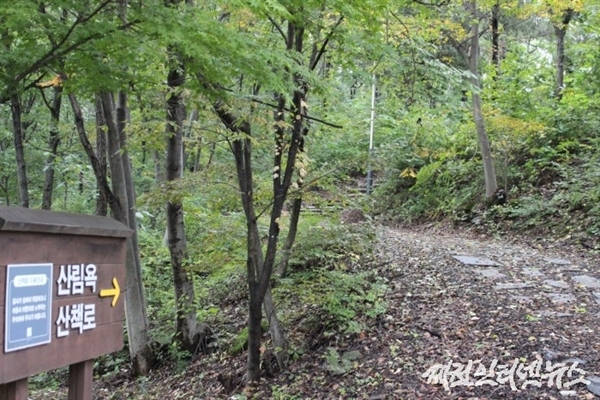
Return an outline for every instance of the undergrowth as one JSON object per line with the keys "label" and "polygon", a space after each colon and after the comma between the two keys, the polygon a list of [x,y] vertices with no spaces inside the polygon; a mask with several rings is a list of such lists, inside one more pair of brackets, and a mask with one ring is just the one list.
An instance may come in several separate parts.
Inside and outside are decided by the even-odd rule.
{"label": "undergrowth", "polygon": [[[403,159],[403,146],[390,147],[382,157],[387,160],[384,172],[386,178],[375,192],[379,212],[396,221],[411,222],[435,219],[449,219],[458,224],[466,222],[491,232],[510,230],[528,231],[559,236],[571,235],[593,241],[600,231],[600,157],[596,150],[600,144],[600,139],[596,134],[582,138],[576,138],[561,129],[545,127],[542,131],[534,131],[518,136],[505,134],[494,154],[499,187],[505,187],[509,201],[503,206],[485,207],[483,175],[481,158],[476,151],[474,138],[468,139],[458,132],[459,144],[450,151],[425,159]],[[492,125],[491,136],[497,139],[500,131],[494,131]],[[503,153],[502,148],[511,150]],[[541,129],[536,125],[531,128]]]}
{"label": "undergrowth", "polygon": [[[375,229],[368,223],[346,225],[340,224],[337,210],[325,213],[302,213],[287,278],[275,280],[274,297],[278,304],[278,314],[288,332],[293,322],[318,317],[322,326],[321,336],[328,337],[338,333],[355,333],[368,328],[368,320],[377,316],[385,311],[384,293],[386,285],[371,272],[361,270],[361,265],[368,262],[371,253]],[[194,218],[186,219],[189,242],[188,267],[195,278],[197,314],[198,321],[208,324],[215,337],[211,339],[211,351],[223,350],[231,354],[236,354],[243,350],[247,336],[245,325],[247,309],[247,287],[246,283],[244,221],[242,213],[229,212],[225,215],[210,212],[200,207],[187,212]],[[149,318],[152,322],[150,337],[160,349],[158,363],[177,364],[191,356],[179,352],[171,345],[173,332],[175,308],[168,251],[155,229],[147,229],[140,232],[141,250],[144,255],[144,276],[147,292]],[[292,343],[295,354],[300,354],[308,347],[305,343]],[[282,218],[282,238],[287,234],[288,216]]]}

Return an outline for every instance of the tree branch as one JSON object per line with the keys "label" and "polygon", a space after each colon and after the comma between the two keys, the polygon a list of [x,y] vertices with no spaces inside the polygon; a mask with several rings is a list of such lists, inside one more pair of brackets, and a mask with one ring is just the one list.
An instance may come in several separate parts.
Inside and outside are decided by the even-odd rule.
{"label": "tree branch", "polygon": [[[44,67],[53,60],[61,57],[77,49],[92,40],[100,38],[120,30],[126,29],[140,22],[140,20],[136,20],[120,26],[110,31],[103,33],[96,33],[86,37],[81,40],[58,52],[56,47],[50,52],[49,52],[43,57],[37,60],[15,77],[10,86],[7,86],[6,90],[0,97],[0,103],[5,103],[9,98],[9,94],[20,81],[24,80],[27,76]],[[24,87],[23,92],[36,86],[38,82],[42,79],[43,75]]]}
{"label": "tree branch", "polygon": [[462,43],[453,37],[450,33],[446,33],[446,36],[451,43],[453,47],[457,50],[466,63],[469,63],[469,56],[463,47],[464,42]]}
{"label": "tree branch", "polygon": [[268,18],[269,20],[281,35],[283,37],[284,41],[287,41],[287,38],[285,34],[279,25],[272,17],[268,16]]}
{"label": "tree branch", "polygon": [[[73,33],[78,26],[85,23],[91,19],[96,15],[104,8],[114,0],[104,0],[101,4],[87,16],[83,18],[77,18],[67,31],[63,38],[56,43],[47,53],[33,63],[15,78],[15,82],[18,82],[31,73],[39,69],[50,61],[56,57],[56,53],[64,56],[65,52],[57,53],[59,49],[63,46]],[[77,43],[67,48],[68,49],[75,48],[97,36],[100,34],[95,34],[84,38],[78,45]]]}
{"label": "tree branch", "polygon": [[332,28],[328,34],[315,59],[311,64],[309,68],[311,71],[315,69],[323,54],[327,45],[333,34],[339,25],[340,25],[344,18],[343,14],[338,20],[334,26]]}
{"label": "tree branch", "polygon": [[[324,124],[325,125],[338,129],[343,129],[343,126],[338,125],[322,120],[318,118],[309,116],[305,114],[300,114],[303,118]],[[276,109],[278,108],[278,106],[255,98],[251,98],[250,100],[257,103]],[[288,108],[284,108],[284,110],[288,112],[292,112],[293,111]]]}
{"label": "tree branch", "polygon": [[437,2],[428,2],[421,0],[413,0],[413,2],[417,3],[422,5],[429,6],[439,7],[444,6],[449,4],[451,0],[442,0],[436,3]]}

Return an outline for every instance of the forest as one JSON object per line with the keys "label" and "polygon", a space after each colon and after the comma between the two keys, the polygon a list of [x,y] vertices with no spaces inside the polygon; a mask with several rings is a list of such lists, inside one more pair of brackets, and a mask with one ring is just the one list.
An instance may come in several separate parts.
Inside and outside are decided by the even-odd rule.
{"label": "forest", "polygon": [[[273,399],[552,398],[562,395],[561,386],[515,390],[468,385],[450,390],[427,378],[427,366],[452,360],[533,358],[532,354],[567,354],[591,375],[600,375],[600,356],[595,319],[600,313],[600,284],[597,260],[600,243],[600,4],[593,0],[153,0],[22,0],[0,4],[0,205],[113,217],[134,231],[127,244],[125,349],[94,361],[94,399],[189,399],[194,398]],[[29,378],[32,399],[65,398],[68,371],[60,369]],[[472,273],[456,262],[455,255],[487,256],[503,267]],[[600,397],[600,380],[567,388],[580,398]],[[519,272],[518,287],[492,285]],[[557,301],[555,290],[572,290],[572,298]],[[539,312],[549,304],[559,308],[546,314]]]}

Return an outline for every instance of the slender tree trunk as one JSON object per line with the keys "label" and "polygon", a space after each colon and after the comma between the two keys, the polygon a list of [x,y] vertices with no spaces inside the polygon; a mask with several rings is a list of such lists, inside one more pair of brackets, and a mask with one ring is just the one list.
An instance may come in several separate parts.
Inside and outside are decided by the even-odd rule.
{"label": "slender tree trunk", "polygon": [[260,376],[260,346],[262,333],[260,324],[262,320],[262,311],[260,306],[262,302],[268,319],[271,336],[277,358],[277,362],[281,365],[284,361],[285,343],[282,329],[278,320],[269,285],[266,285],[265,292],[261,294],[259,283],[264,271],[264,261],[254,205],[254,197],[253,186],[251,125],[245,121],[240,121],[227,110],[223,104],[219,101],[214,104],[214,110],[228,129],[236,133],[244,133],[247,137],[243,139],[237,139],[232,142],[232,149],[235,159],[238,181],[242,203],[246,218],[247,228],[247,278],[249,290],[248,341],[248,351],[247,368],[249,381],[257,381]]}
{"label": "slender tree trunk", "polygon": [[[270,291],[270,283],[277,253],[280,230],[279,222],[294,174],[298,155],[302,152],[303,135],[305,131],[306,95],[308,86],[304,78],[297,73],[293,75],[295,87],[292,98],[291,111],[288,116],[291,123],[290,133],[285,131],[285,112],[289,111],[286,107],[286,96],[282,94],[276,95],[277,109],[274,115],[275,123],[275,149],[273,161],[273,202],[270,214],[269,233],[267,237],[266,251],[263,258],[262,248],[258,232],[257,219],[254,207],[252,169],[252,137],[251,126],[247,121],[236,118],[221,101],[214,102],[213,108],[223,123],[231,132],[243,134],[244,138],[238,138],[232,141],[231,145],[235,160],[241,197],[247,224],[247,275],[249,291],[248,344],[247,375],[249,381],[257,381],[260,376],[260,351],[261,333],[260,324],[262,317],[261,302],[267,309],[273,307],[272,317],[276,317],[273,304],[269,303]],[[296,25],[293,21],[287,21],[286,49],[300,56],[303,52],[304,28]],[[334,31],[342,22],[343,16],[338,21],[324,41],[320,49],[314,45],[309,67],[313,70],[317,66]],[[281,367],[285,364],[285,345],[282,332],[279,328],[280,336],[272,335],[278,363]],[[215,87],[198,73],[198,78],[203,86],[209,90]],[[267,310],[267,318],[271,317]],[[281,71],[287,74],[291,71]],[[282,343],[277,345],[276,340]]]}
{"label": "slender tree trunk", "polygon": [[[235,158],[242,203],[246,217],[247,229],[247,279],[249,291],[248,338],[248,350],[247,367],[248,381],[258,381],[260,377],[260,348],[262,333],[261,329],[263,296],[259,295],[259,284],[261,265],[263,261],[262,251],[254,205],[252,158],[252,139],[248,138],[235,140],[232,145]],[[249,124],[245,125],[247,135],[251,132]]]}
{"label": "slender tree trunk", "polygon": [[[193,124],[198,120],[199,114],[198,109],[193,109],[189,116],[187,123],[184,129],[184,136],[187,140],[191,139],[192,134],[192,130]],[[183,160],[183,169],[187,168],[189,156],[190,156],[190,150],[186,145],[184,140],[183,146],[183,150],[182,154]]]}
{"label": "slender tree trunk", "polygon": [[498,2],[492,8],[491,26],[492,30],[492,64],[495,66],[496,76],[499,74],[500,70],[499,43],[499,35],[500,37],[499,28],[499,18],[500,6]]}
{"label": "slender tree trunk", "polygon": [[136,200],[135,189],[133,180],[131,163],[128,151],[126,128],[129,118],[129,112],[127,104],[127,96],[124,91],[119,91],[117,96],[116,115],[116,123],[119,134],[119,143],[121,151],[121,155],[127,195],[128,205],[129,227],[135,231],[137,231],[137,226],[135,206]]}
{"label": "slender tree trunk", "polygon": [[[473,115],[478,137],[478,141],[483,161],[486,200],[493,201],[495,193],[498,188],[494,165],[489,140],[485,126],[482,110],[481,99],[479,92],[475,90],[472,92],[473,104]],[[478,79],[473,79],[472,84],[474,85],[478,83]]]}
{"label": "slender tree trunk", "polygon": [[560,29],[555,27],[555,30],[557,38],[557,59],[556,66],[557,64],[556,73],[556,80],[555,95],[559,100],[562,96],[564,84],[564,63],[565,59],[564,50],[564,40],[566,32],[566,29]]}
{"label": "slender tree trunk", "polygon": [[164,164],[163,159],[159,150],[154,150],[153,155],[155,183],[158,184],[165,180],[164,179]]}
{"label": "slender tree trunk", "polygon": [[568,9],[563,13],[560,25],[555,25],[554,28],[557,39],[556,70],[556,80],[555,97],[560,100],[562,97],[564,86],[565,64],[565,38],[568,26],[574,14],[574,10]]}
{"label": "slender tree trunk", "polygon": [[91,165],[97,182],[97,186],[112,209],[118,206],[118,200],[114,195],[109,185],[106,173],[106,166],[102,164],[101,158],[96,154],[86,132],[83,114],[77,98],[74,94],[69,94],[68,97],[73,111],[75,127],[81,143]]}
{"label": "slender tree trunk", "polygon": [[302,205],[302,196],[297,196],[299,197],[294,198],[290,214],[290,223],[287,237],[283,247],[281,251],[282,253],[282,260],[280,265],[278,269],[278,275],[282,278],[286,276],[290,259],[292,254],[292,248],[296,238],[299,219],[301,209]]}
{"label": "slender tree trunk", "polygon": [[[260,323],[262,316],[261,303],[268,308],[273,305],[269,303],[270,283],[277,253],[280,228],[279,223],[283,208],[291,183],[295,168],[297,156],[301,151],[304,129],[304,111],[307,86],[300,75],[294,74],[295,88],[289,117],[292,122],[291,132],[286,133],[281,121],[285,121],[286,101],[283,95],[276,95],[277,109],[274,114],[275,122],[275,149],[273,163],[273,203],[270,214],[269,231],[264,259],[259,238],[253,196],[251,126],[245,121],[240,121],[228,111],[222,102],[216,102],[213,108],[226,127],[233,132],[245,134],[245,138],[232,141],[232,148],[235,158],[241,197],[247,223],[247,241],[248,249],[247,270],[249,293],[249,309],[248,326],[249,330],[247,372],[249,381],[257,381],[260,376],[260,348],[261,336]],[[303,47],[304,29],[288,21],[288,31],[286,37],[286,49],[302,54]],[[272,335],[278,363],[281,367],[285,364],[285,345],[282,333],[279,329],[280,336]],[[329,38],[327,38],[319,54],[314,53],[310,64],[312,69],[316,66]],[[272,327],[279,326],[276,320]],[[203,83],[203,76],[198,77]],[[275,316],[275,308],[271,315]],[[276,340],[282,343],[277,345]]]}
{"label": "slender tree trunk", "polygon": [[470,45],[468,51],[464,48],[462,43],[458,42],[455,38],[449,35],[449,39],[455,48],[461,55],[468,65],[471,75],[470,79],[473,105],[472,111],[477,133],[479,146],[483,162],[486,201],[489,205],[494,202],[494,196],[498,188],[496,175],[489,140],[485,126],[480,95],[481,88],[478,69],[479,51],[479,38],[480,34],[479,30],[477,4],[476,0],[473,0],[467,5],[470,10],[473,21],[470,31]]}
{"label": "slender tree trunk", "polygon": [[[168,243],[171,259],[176,305],[176,333],[174,339],[185,350],[194,353],[198,344],[198,338],[193,279],[186,267],[185,262],[187,255],[186,240],[183,210],[183,205],[180,199],[175,196],[167,204],[167,221]],[[166,125],[167,145],[166,170],[166,178],[168,182],[175,182],[183,177],[183,138],[185,111],[183,100],[179,92],[185,81],[185,73],[180,63],[178,67],[169,72],[167,81],[169,93],[167,101]],[[178,61],[179,57],[170,49],[171,56]]]}
{"label": "slender tree trunk", "polygon": [[[148,344],[148,322],[145,297],[142,279],[141,267],[139,263],[139,251],[136,240],[132,238],[128,243],[126,266],[127,272],[126,311],[126,319],[129,338],[129,348],[134,372],[138,374],[145,374],[149,371],[151,354]],[[123,161],[121,142],[120,132],[115,115],[113,95],[105,91],[101,96],[103,111],[108,130],[107,140],[113,192],[118,200],[116,204],[111,208],[114,218],[126,225],[131,226],[131,220],[129,214],[130,209],[127,183],[132,181],[131,176],[126,178],[127,169]]]}
{"label": "slender tree trunk", "polygon": [[[96,136],[96,149],[95,154],[98,161],[100,170],[99,172],[105,180],[106,179],[107,169],[107,154],[106,133],[105,128],[106,124],[102,108],[102,103],[99,95],[96,95],[95,104]],[[107,194],[101,184],[101,180],[96,177],[96,188],[97,192],[96,205],[96,215],[107,216],[108,208]]]}
{"label": "slender tree trunk", "polygon": [[53,99],[50,107],[51,121],[49,136],[49,153],[46,160],[45,175],[45,181],[43,191],[42,206],[41,208],[45,210],[50,210],[52,206],[52,199],[54,183],[54,177],[55,173],[54,164],[57,154],[57,150],[60,142],[59,129],[59,123],[62,94],[62,86],[53,87]]}
{"label": "slender tree trunk", "polygon": [[13,134],[16,158],[17,170],[17,176],[19,192],[19,202],[21,207],[29,208],[29,204],[28,183],[24,151],[23,140],[24,132],[22,120],[22,111],[20,97],[16,94],[11,96],[11,109],[13,124]]}
{"label": "slender tree trunk", "polygon": [[200,161],[202,149],[200,144],[198,144],[195,149],[194,156],[193,172],[195,173],[200,171]]}
{"label": "slender tree trunk", "polygon": [[209,158],[206,165],[206,168],[209,168],[212,162],[213,158],[216,148],[216,143],[213,143],[211,147],[211,152],[210,150]]}
{"label": "slender tree trunk", "polygon": [[111,199],[111,205],[118,203],[118,199],[112,195],[112,191],[109,186],[105,171],[102,166],[99,159],[96,154],[85,130],[85,123],[82,111],[78,101],[74,94],[69,94],[68,97],[73,111],[75,127],[82,145],[90,162],[97,181],[97,186],[101,188],[102,191],[106,193],[107,199]]}
{"label": "slender tree trunk", "polygon": [[4,193],[4,199],[6,207],[11,205],[10,199],[10,195],[9,186],[10,176],[2,176],[1,180],[2,182],[0,185]]}
{"label": "slender tree trunk", "polygon": [[[493,200],[495,192],[498,188],[495,170],[489,140],[485,126],[482,110],[480,91],[481,87],[479,79],[478,67],[479,51],[479,27],[477,22],[473,22],[471,29],[471,45],[469,57],[469,67],[472,75],[471,84],[473,88],[472,92],[473,108],[472,110],[477,132],[479,145],[483,161],[485,188],[486,198],[488,202]],[[477,18],[476,13],[476,2],[472,1],[473,7],[474,18]]]}

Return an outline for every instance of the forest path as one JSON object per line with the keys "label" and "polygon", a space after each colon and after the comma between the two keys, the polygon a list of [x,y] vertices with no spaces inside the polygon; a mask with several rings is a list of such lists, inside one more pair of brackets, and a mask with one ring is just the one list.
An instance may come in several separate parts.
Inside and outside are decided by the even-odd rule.
{"label": "forest path", "polygon": [[[496,381],[496,385],[484,380],[481,386],[458,385],[445,390],[443,382],[427,379],[422,374],[435,364],[446,364],[451,360],[466,367],[470,359],[475,361],[470,376],[472,383],[482,378],[473,376],[479,366],[490,368],[494,359],[510,368],[516,358],[523,367],[542,365],[542,375],[547,361],[575,366],[586,373],[587,378],[600,375],[600,270],[597,255],[551,242],[527,244],[520,239],[507,240],[453,230],[413,227],[400,229],[382,228],[376,248],[377,258],[385,265],[390,287],[388,298],[389,308],[383,326],[386,346],[398,361],[398,377],[402,382],[396,394],[403,398],[554,398],[568,395],[580,398],[594,398],[590,390],[600,396],[600,384],[579,384],[568,387],[565,383],[582,377],[573,372],[571,379],[564,376],[561,389],[557,383],[538,378],[544,387],[522,386],[527,377],[518,378],[513,371],[514,380]],[[413,371],[405,370],[411,364]]]}

